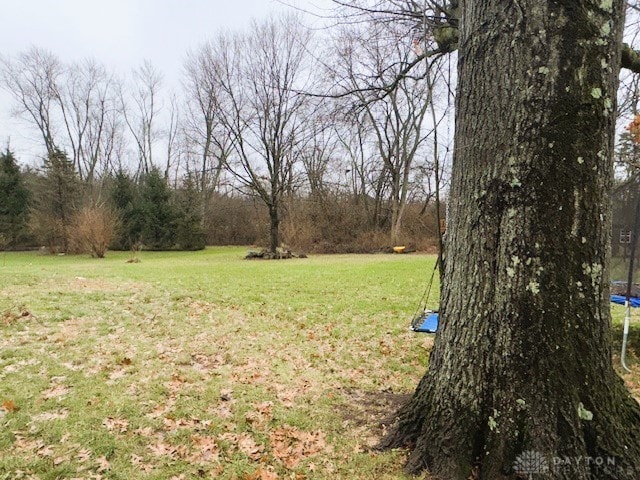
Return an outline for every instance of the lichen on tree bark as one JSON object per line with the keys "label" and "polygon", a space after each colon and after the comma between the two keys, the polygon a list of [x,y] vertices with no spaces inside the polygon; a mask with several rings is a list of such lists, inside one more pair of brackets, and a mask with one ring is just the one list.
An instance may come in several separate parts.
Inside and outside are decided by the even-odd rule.
{"label": "lichen on tree bark", "polygon": [[621,60],[621,33],[624,16],[624,2],[505,0],[461,2],[459,65],[455,145],[449,212],[444,279],[441,300],[441,323],[427,371],[410,402],[398,412],[397,423],[380,445],[384,448],[410,446],[407,470],[417,472],[427,468],[439,479],[491,479],[521,478],[513,465],[527,451],[544,459],[548,468],[535,474],[539,479],[640,478],[640,409],[612,368],[608,276],[609,191],[611,187],[617,77]]}

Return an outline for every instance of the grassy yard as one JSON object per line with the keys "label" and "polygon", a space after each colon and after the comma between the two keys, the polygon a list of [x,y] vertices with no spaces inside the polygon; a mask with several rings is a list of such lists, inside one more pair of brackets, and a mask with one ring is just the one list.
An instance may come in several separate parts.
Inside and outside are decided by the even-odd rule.
{"label": "grassy yard", "polygon": [[235,478],[242,479],[303,478],[402,479],[403,452],[376,454],[369,451],[380,435],[379,423],[415,385],[425,368],[430,337],[408,332],[408,319],[413,313],[433,267],[434,257],[411,255],[322,256],[284,261],[244,261],[244,248],[215,248],[193,253],[141,253],[141,263],[126,263],[129,253],[109,253],[106,260],[25,253],[0,253],[0,480],[19,478],[60,479],[144,479]]}
{"label": "grassy yard", "polygon": [[[284,479],[402,479],[403,452],[373,453],[370,449],[382,433],[380,423],[416,385],[425,368],[431,336],[410,333],[407,328],[433,267],[434,257],[411,255],[320,256],[286,261],[244,261],[242,248],[215,248],[193,253],[141,253],[141,263],[127,263],[130,254],[109,253],[106,260],[25,253],[0,254],[0,479],[163,479],[219,478],[255,480]],[[632,327],[630,361],[635,371],[625,379],[639,397],[640,373],[635,345],[640,346],[640,329]],[[621,337],[622,307],[614,307],[614,335]]]}

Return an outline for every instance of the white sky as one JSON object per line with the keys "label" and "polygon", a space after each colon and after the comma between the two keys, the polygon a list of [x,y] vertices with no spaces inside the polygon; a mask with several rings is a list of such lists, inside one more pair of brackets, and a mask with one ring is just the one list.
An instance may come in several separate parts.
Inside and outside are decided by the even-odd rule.
{"label": "white sky", "polygon": [[[165,86],[178,86],[185,53],[222,30],[233,30],[245,28],[255,19],[259,19],[289,8],[275,0],[17,0],[0,0],[2,24],[0,31],[0,56],[12,56],[33,46],[45,47],[65,62],[78,61],[90,56],[120,74],[126,74],[147,59],[165,75]],[[0,149],[4,147],[9,136],[14,150],[19,158],[26,155],[37,136],[16,120],[9,117],[11,100],[5,92],[0,91]],[[330,4],[330,0],[287,0],[286,2],[302,9],[315,11]]]}

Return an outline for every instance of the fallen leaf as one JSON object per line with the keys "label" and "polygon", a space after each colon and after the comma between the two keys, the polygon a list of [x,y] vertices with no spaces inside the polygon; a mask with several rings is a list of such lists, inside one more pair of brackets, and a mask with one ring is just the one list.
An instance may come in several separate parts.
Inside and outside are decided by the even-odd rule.
{"label": "fallen leaf", "polygon": [[153,466],[149,464],[144,462],[142,457],[135,454],[131,454],[131,463],[142,470],[143,472],[147,473],[153,470]]}
{"label": "fallen leaf", "polygon": [[272,418],[273,402],[268,401],[256,404],[255,403],[253,410],[247,413],[245,417],[246,421],[251,424],[258,426],[263,426],[269,422]]}
{"label": "fallen leaf", "polygon": [[278,480],[278,476],[276,472],[268,468],[262,468],[261,466],[258,470],[251,474],[244,476],[242,480]]}
{"label": "fallen leaf", "polygon": [[148,445],[148,449],[156,456],[160,457],[161,456],[172,456],[176,451],[176,447],[161,441],[154,445]]}
{"label": "fallen leaf", "polygon": [[101,456],[96,459],[98,463],[98,466],[97,471],[100,473],[107,471],[110,469],[110,463],[106,458],[105,456]]}
{"label": "fallen leaf", "polygon": [[194,454],[190,456],[189,460],[195,463],[208,463],[218,461],[220,456],[220,451],[218,446],[214,437],[208,436],[195,435],[191,438],[194,446],[198,451]]}
{"label": "fallen leaf", "polygon": [[19,407],[15,404],[13,400],[4,400],[1,405],[2,409],[9,413],[11,413],[15,412],[19,410]]}
{"label": "fallen leaf", "polygon": [[41,448],[37,451],[38,456],[48,457],[52,457],[54,452],[51,446],[50,445],[46,445]]}
{"label": "fallen leaf", "polygon": [[106,427],[109,431],[119,433],[123,433],[127,432],[129,423],[126,419],[117,419],[112,417],[108,417],[103,421],[102,425]]}
{"label": "fallen leaf", "polygon": [[80,450],[76,456],[76,458],[79,462],[83,463],[91,459],[91,451],[85,448],[84,448]]}
{"label": "fallen leaf", "polygon": [[143,437],[151,437],[155,434],[155,430],[153,428],[149,427],[145,427],[143,428],[139,428],[134,431],[134,433]]}
{"label": "fallen leaf", "polygon": [[269,436],[273,455],[287,468],[292,469],[298,466],[302,460],[321,452],[327,449],[324,433],[319,431],[313,432],[305,432],[290,426],[285,425],[284,427],[274,430]]}
{"label": "fallen leaf", "polygon": [[223,401],[228,401],[232,400],[232,395],[233,391],[230,389],[222,389],[220,392],[220,399]]}
{"label": "fallen leaf", "polygon": [[238,437],[237,445],[239,450],[253,460],[259,460],[262,456],[265,447],[256,443],[252,436],[246,433],[241,433]]}

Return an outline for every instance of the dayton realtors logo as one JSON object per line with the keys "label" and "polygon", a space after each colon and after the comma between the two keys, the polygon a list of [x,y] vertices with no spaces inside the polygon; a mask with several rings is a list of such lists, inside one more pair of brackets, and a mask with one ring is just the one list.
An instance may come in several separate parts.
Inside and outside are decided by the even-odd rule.
{"label": "dayton realtors logo", "polygon": [[513,466],[515,473],[526,476],[527,479],[534,479],[533,475],[545,473],[549,471],[549,465],[545,456],[539,452],[530,450],[524,452],[516,458]]}
{"label": "dayton realtors logo", "polygon": [[611,474],[619,470],[616,466],[616,461],[615,457],[592,457],[588,456],[566,457],[547,457],[543,453],[532,450],[528,450],[519,455],[515,460],[513,466],[514,472],[520,476],[529,480],[534,480],[537,475],[551,472],[555,474],[562,473],[566,474],[584,472],[585,470],[593,472],[598,471],[604,474]]}

